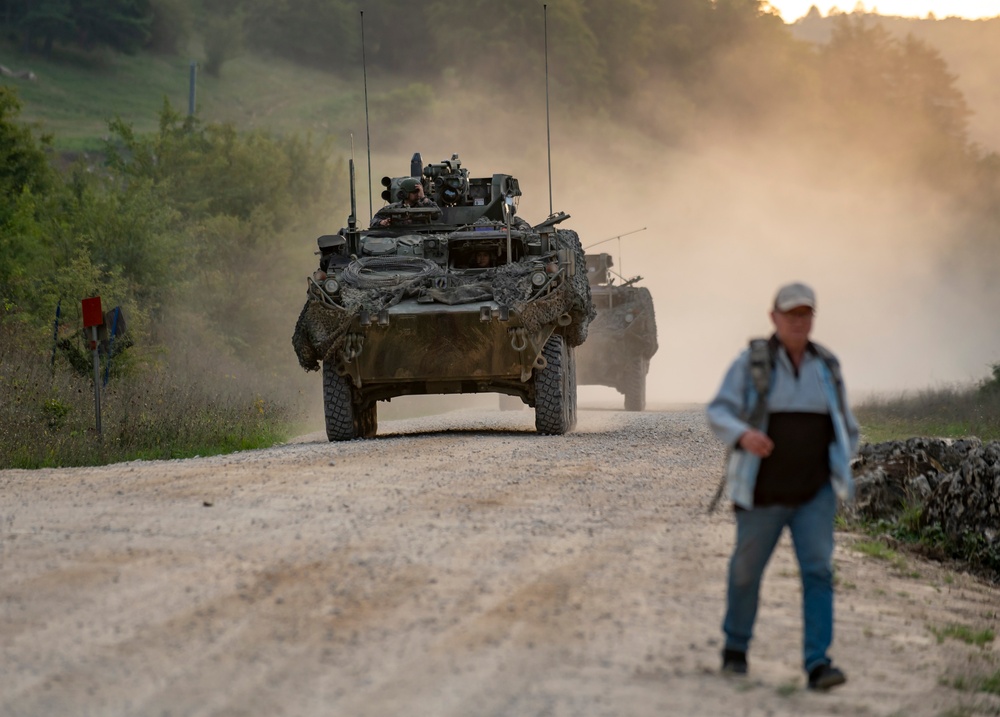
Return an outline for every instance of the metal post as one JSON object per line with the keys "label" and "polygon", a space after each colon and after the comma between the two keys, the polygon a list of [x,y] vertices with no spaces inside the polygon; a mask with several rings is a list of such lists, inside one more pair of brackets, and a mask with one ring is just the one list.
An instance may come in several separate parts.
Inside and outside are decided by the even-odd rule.
{"label": "metal post", "polygon": [[189,94],[189,116],[195,116],[196,100],[196,88],[197,66],[197,62],[191,60],[190,67]]}
{"label": "metal post", "polygon": [[101,418],[100,395],[101,390],[100,373],[98,333],[98,327],[93,325],[92,330],[93,360],[94,372],[95,408],[96,424],[96,428],[98,435],[102,434]]}

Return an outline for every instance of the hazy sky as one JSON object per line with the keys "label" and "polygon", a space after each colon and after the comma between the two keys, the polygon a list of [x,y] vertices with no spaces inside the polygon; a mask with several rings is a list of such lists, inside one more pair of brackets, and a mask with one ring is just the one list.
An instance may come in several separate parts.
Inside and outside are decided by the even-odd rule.
{"label": "hazy sky", "polygon": [[[870,0],[862,4],[867,11],[876,11],[882,15],[893,15],[913,17],[924,17],[931,11],[939,18],[958,16],[971,19],[1000,16],[1000,0]],[[786,22],[792,22],[806,14],[811,6],[815,4],[824,15],[834,6],[848,13],[856,8],[857,3],[852,0],[770,0],[770,4],[779,11]]]}

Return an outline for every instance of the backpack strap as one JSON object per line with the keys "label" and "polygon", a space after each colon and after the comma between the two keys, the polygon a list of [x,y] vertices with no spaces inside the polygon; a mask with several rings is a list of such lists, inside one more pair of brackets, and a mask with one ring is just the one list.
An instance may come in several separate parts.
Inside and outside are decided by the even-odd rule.
{"label": "backpack strap", "polygon": [[846,415],[846,400],[845,391],[842,373],[839,361],[835,355],[825,347],[812,341],[811,345],[817,356],[822,360],[829,370],[834,381],[837,393],[838,407],[842,415]]}
{"label": "backpack strap", "polygon": [[767,398],[770,390],[772,375],[774,367],[774,350],[769,339],[761,338],[750,339],[749,346],[749,362],[748,367],[750,378],[756,393],[756,401],[752,408],[747,406],[745,418],[748,424],[759,429],[767,412]]}
{"label": "backpack strap", "polygon": [[[750,339],[748,369],[750,381],[747,387],[742,418],[752,427],[760,430],[767,413],[767,399],[771,384],[776,346],[767,338]],[[721,480],[708,507],[708,513],[712,513],[718,505],[727,485],[727,475],[724,469]],[[750,393],[750,383],[752,383],[756,396],[756,400],[752,408],[749,407]],[[733,448],[731,445],[727,450],[726,464],[728,464]]]}

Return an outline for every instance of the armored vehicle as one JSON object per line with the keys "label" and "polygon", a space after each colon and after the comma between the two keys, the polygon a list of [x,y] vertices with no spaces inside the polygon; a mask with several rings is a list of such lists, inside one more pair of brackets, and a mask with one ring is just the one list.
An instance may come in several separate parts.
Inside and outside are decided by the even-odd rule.
{"label": "armored vehicle", "polygon": [[646,400],[646,381],[650,360],[658,348],[653,301],[648,288],[634,286],[642,277],[638,276],[616,284],[611,269],[614,264],[610,254],[586,254],[587,274],[597,315],[589,328],[589,338],[577,353],[579,385],[609,385],[625,396],[625,409],[631,411],[644,411]]}
{"label": "armored vehicle", "polygon": [[584,341],[594,313],[583,250],[577,232],[556,227],[569,216],[561,211],[532,226],[515,214],[520,190],[517,179],[507,174],[473,178],[457,156],[423,167],[419,153],[412,157],[409,176],[383,178],[383,199],[405,199],[399,188],[414,192],[414,178],[434,204],[410,206],[401,200],[381,208],[367,230],[356,225],[353,165],[351,161],[352,211],[345,229],[318,238],[319,266],[308,279],[307,299],[294,330],[293,344],[302,368],[322,371],[326,431],[330,441],[372,437],[377,432],[377,402],[408,395],[494,392],[516,397],[535,409],[535,427],[541,434],[564,434],[576,424],[575,348]]}

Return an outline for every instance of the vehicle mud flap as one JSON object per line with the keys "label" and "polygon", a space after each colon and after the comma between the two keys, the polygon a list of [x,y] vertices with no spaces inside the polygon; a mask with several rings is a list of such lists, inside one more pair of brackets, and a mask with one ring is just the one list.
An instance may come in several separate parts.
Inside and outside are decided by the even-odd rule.
{"label": "vehicle mud flap", "polygon": [[352,392],[349,377],[338,373],[334,362],[326,361],[322,364],[324,412],[328,441],[341,441],[350,440],[361,435],[355,413],[355,406],[352,400]]}
{"label": "vehicle mud flap", "polygon": [[357,404],[354,405],[355,423],[355,432],[357,437],[364,438],[373,438],[377,432],[377,402],[372,402],[362,407]]}
{"label": "vehicle mud flap", "polygon": [[559,435],[572,430],[575,419],[575,406],[576,390],[573,352],[569,348],[561,335],[554,334],[547,340],[542,352],[546,366],[535,371],[535,421],[536,429],[540,434]]}
{"label": "vehicle mud flap", "polygon": [[625,369],[623,379],[623,391],[625,398],[625,411],[644,411],[646,403],[646,380],[649,364],[648,360],[640,356],[633,356]]}

